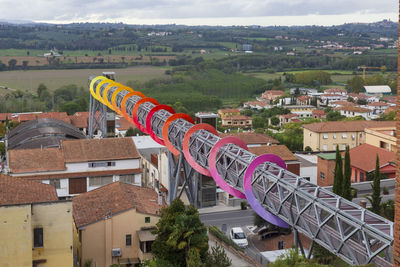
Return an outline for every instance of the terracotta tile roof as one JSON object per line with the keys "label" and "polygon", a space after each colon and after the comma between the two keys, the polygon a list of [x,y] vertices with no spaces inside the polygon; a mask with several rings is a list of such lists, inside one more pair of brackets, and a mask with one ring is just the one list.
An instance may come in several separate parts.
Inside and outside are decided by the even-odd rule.
{"label": "terracotta tile roof", "polygon": [[245,133],[221,133],[220,136],[222,138],[228,136],[233,136],[242,139],[247,145],[256,144],[269,144],[267,143],[274,144],[279,144],[279,141],[278,141],[271,137],[267,135],[259,133],[251,132],[247,132]]}
{"label": "terracotta tile roof", "polygon": [[316,109],[317,110],[313,110],[312,113],[314,115],[327,115],[324,110],[320,110]]}
{"label": "terracotta tile roof", "polygon": [[395,153],[390,151],[367,144],[363,144],[361,145],[350,149],[350,153],[351,165],[364,171],[369,172],[375,170],[376,162],[376,155],[380,156],[379,157],[379,163],[380,167],[384,166],[390,162],[395,162]]}
{"label": "terracotta tile roof", "polygon": [[42,202],[57,201],[58,199],[55,187],[53,186],[41,183],[40,182],[28,181],[18,178],[4,175],[0,175],[0,205],[21,204]]}
{"label": "terracotta tile roof", "polygon": [[5,121],[7,117],[11,122],[12,113],[11,115],[11,113],[0,113],[0,121]]}
{"label": "terracotta tile roof", "polygon": [[43,149],[37,148],[39,149],[24,149],[10,150],[8,151],[10,172],[13,173],[40,172],[50,171],[65,170],[64,158],[61,149],[57,148],[47,148]]}
{"label": "terracotta tile roof", "polygon": [[256,105],[263,106],[268,106],[269,104],[268,102],[262,101],[251,101],[243,103],[247,105],[258,106]]}
{"label": "terracotta tile roof", "polygon": [[389,104],[382,102],[371,102],[373,103],[369,103],[368,106],[389,106]]}
{"label": "terracotta tile roof", "polygon": [[73,178],[89,177],[102,176],[116,175],[133,174],[138,174],[142,173],[142,169],[138,168],[136,169],[110,170],[102,171],[80,172],[72,172],[56,174],[35,174],[27,176],[23,176],[23,179],[35,180],[52,179]]}
{"label": "terracotta tile roof", "polygon": [[331,122],[324,122],[308,124],[303,125],[303,128],[310,130],[314,132],[322,133],[327,132],[362,132],[366,128],[387,127],[391,127],[396,125],[396,121],[333,121]]}
{"label": "terracotta tile roof", "polygon": [[391,106],[393,107],[388,107],[384,112],[385,116],[386,115],[393,111],[397,111],[397,107]]}
{"label": "terracotta tile roof", "polygon": [[345,97],[345,96],[338,94],[331,94],[325,93],[322,95],[320,96],[327,97]]}
{"label": "terracotta tile roof", "polygon": [[267,90],[263,93],[265,94],[278,95],[284,95],[285,93],[284,91],[276,90]]}
{"label": "terracotta tile roof", "polygon": [[103,219],[107,216],[112,216],[118,213],[126,211],[135,208],[138,212],[155,215],[159,215],[159,209],[166,204],[164,202],[162,206],[158,206],[158,194],[153,189],[136,186],[119,182],[115,182],[110,184],[80,195],[73,197],[73,217],[78,228],[98,221]]}
{"label": "terracotta tile roof", "polygon": [[70,119],[67,114],[66,112],[47,112],[45,113],[40,113],[36,116],[38,119],[43,118],[49,118],[61,120],[65,122],[70,124],[71,123]]}
{"label": "terracotta tile roof", "polygon": [[116,128],[120,131],[128,130],[130,127],[134,129],[138,128],[133,124],[127,121],[124,117],[120,116],[118,116],[119,120],[116,120],[116,124],[118,122],[120,126],[121,127],[117,127],[116,125]]}
{"label": "terracotta tile roof", "polygon": [[66,163],[77,162],[100,161],[104,160],[108,160],[131,159],[140,158],[140,156],[132,139],[133,138],[104,138],[102,139],[92,139],[70,140],[63,140],[61,145]]}
{"label": "terracotta tile roof", "polygon": [[355,104],[352,102],[351,102],[344,100],[336,100],[338,101],[334,101],[330,103],[334,105],[347,106],[353,106],[357,105]]}
{"label": "terracotta tile roof", "polygon": [[37,114],[30,113],[28,114],[19,114],[18,117],[17,121],[18,120],[20,122],[24,122],[37,119]]}
{"label": "terracotta tile roof", "polygon": [[395,96],[388,96],[386,97],[385,97],[382,99],[390,103],[397,103],[397,97]]}
{"label": "terracotta tile roof", "polygon": [[312,99],[312,97],[311,96],[303,95],[305,96],[301,96],[297,98],[297,100],[302,101],[304,101]]}
{"label": "terracotta tile roof", "polygon": [[70,122],[71,124],[77,128],[88,128],[88,118],[81,116],[71,115],[73,116],[69,116]]}
{"label": "terracotta tile roof", "polygon": [[302,123],[303,121],[297,118],[293,118],[295,119],[291,119],[291,122],[296,123]]}
{"label": "terracotta tile roof", "polygon": [[344,106],[346,107],[341,107],[334,109],[336,110],[340,110],[352,112],[365,113],[371,112],[371,110],[369,109],[364,108],[357,106]]}
{"label": "terracotta tile roof", "polygon": [[249,147],[249,151],[254,154],[258,156],[258,155],[267,154],[275,154],[282,158],[285,161],[296,161],[297,159],[293,153],[284,145],[275,145],[271,146],[261,145],[263,146],[253,147]]}
{"label": "terracotta tile roof", "polygon": [[297,114],[289,113],[281,116],[284,118],[293,118],[299,116]]}

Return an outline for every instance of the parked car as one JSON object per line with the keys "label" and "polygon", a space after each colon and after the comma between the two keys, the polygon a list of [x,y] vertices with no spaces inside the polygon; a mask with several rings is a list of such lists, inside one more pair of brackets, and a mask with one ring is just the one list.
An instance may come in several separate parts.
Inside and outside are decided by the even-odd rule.
{"label": "parked car", "polygon": [[230,231],[230,237],[232,241],[240,247],[244,248],[248,246],[248,242],[245,234],[242,228],[238,227],[233,227]]}

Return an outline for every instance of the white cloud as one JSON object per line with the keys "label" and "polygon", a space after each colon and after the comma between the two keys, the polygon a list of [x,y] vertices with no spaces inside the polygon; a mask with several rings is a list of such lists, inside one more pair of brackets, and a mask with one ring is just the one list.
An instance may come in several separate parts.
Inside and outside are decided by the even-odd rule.
{"label": "white cloud", "polygon": [[[276,20],[277,26],[282,18],[291,22],[295,17],[298,24],[304,24],[300,18],[307,20],[317,17],[322,20],[319,24],[327,24],[322,21],[330,16],[344,16],[344,20],[358,17],[363,19],[374,18],[382,19],[388,16],[393,19],[397,19],[398,2],[391,0],[344,0],[329,1],[313,0],[291,0],[287,1],[275,0],[166,0],[122,0],[118,1],[92,0],[34,0],[30,1],[22,0],[0,0],[0,10],[6,11],[0,14],[0,19],[18,19],[38,21],[64,22],[81,21],[108,21],[115,22],[120,21],[130,23],[134,22],[139,23],[167,23],[185,21],[189,24],[224,24],[229,21],[241,21],[245,22],[232,24],[257,24],[266,25],[266,23],[254,23],[262,18],[266,21]],[[195,21],[201,23],[189,23]],[[332,24],[342,24],[342,22]]]}

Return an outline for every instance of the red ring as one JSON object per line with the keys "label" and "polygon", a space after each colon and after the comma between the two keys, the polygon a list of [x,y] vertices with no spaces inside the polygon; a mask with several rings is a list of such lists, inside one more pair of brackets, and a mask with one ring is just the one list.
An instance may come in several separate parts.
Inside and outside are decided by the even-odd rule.
{"label": "red ring", "polygon": [[134,122],[131,117],[130,118],[126,111],[126,103],[127,99],[131,97],[132,96],[136,95],[142,98],[143,98],[147,97],[142,93],[137,91],[133,92],[131,92],[124,96],[123,100],[121,102],[121,110],[122,114],[130,123],[134,124]]}
{"label": "red ring", "polygon": [[155,105],[159,105],[158,101],[153,98],[148,97],[144,97],[146,98],[143,98],[138,101],[133,108],[132,113],[132,118],[137,127],[143,132],[147,134],[148,133],[146,128],[143,125],[142,126],[137,118],[138,107],[139,109],[140,105],[146,102],[150,102],[154,104]]}
{"label": "red ring", "polygon": [[168,129],[170,125],[174,120],[179,119],[183,119],[193,124],[195,123],[192,117],[187,114],[183,113],[176,113],[169,117],[165,122],[163,126],[162,132],[163,140],[165,144],[165,145],[171,153],[177,156],[180,154],[180,151],[173,146],[169,139],[168,133]]}
{"label": "red ring", "polygon": [[191,166],[194,169],[198,172],[204,175],[212,177],[211,176],[211,174],[209,170],[203,167],[195,161],[191,154],[190,153],[189,148],[189,144],[191,136],[197,131],[200,130],[206,130],[218,136],[218,133],[216,129],[210,125],[205,123],[201,123],[203,124],[197,124],[190,128],[186,133],[183,140],[183,146],[182,144],[183,149],[182,149],[184,154],[187,161]]}
{"label": "red ring", "polygon": [[156,135],[152,129],[151,120],[154,113],[160,110],[165,110],[173,114],[175,113],[174,109],[171,107],[167,105],[157,105],[150,110],[146,118],[146,129],[151,138],[158,143],[162,145],[165,145],[164,141]]}

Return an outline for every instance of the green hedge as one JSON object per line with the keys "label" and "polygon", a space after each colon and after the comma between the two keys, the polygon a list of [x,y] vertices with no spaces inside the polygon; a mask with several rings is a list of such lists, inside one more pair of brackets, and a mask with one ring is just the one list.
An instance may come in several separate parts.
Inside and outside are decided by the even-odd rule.
{"label": "green hedge", "polygon": [[244,249],[240,247],[224,234],[218,227],[214,226],[209,226],[208,228],[210,233],[212,234],[221,241],[228,245],[233,247],[233,248],[242,252],[244,252]]}

